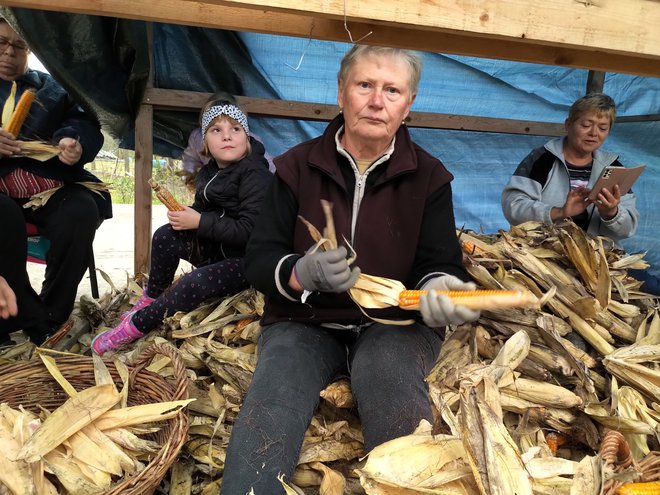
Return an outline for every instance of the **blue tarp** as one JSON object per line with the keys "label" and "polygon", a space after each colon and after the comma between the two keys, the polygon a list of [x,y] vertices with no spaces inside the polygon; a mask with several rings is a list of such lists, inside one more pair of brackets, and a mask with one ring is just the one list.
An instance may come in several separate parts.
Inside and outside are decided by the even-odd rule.
{"label": "blue tarp", "polygon": [[[153,24],[154,83],[155,87],[210,92],[222,90],[238,95],[330,104],[336,104],[336,76],[340,61],[350,44],[249,33],[239,33],[177,25]],[[132,123],[146,83],[146,24],[136,21],[17,9],[5,9],[49,71],[100,117],[106,129],[130,149],[133,145]],[[418,111],[560,123],[564,121],[571,103],[585,93],[588,70],[428,53],[422,53],[424,65],[418,96],[412,109]],[[543,144],[549,137],[447,130],[411,129],[412,137],[424,148],[442,160],[455,177],[454,186],[457,225],[490,233],[509,228],[500,208],[500,192],[522,158],[534,148]],[[634,188],[641,217],[638,233],[623,243],[628,252],[647,251],[652,273],[660,277],[660,246],[654,229],[660,225],[660,121],[616,124],[603,148],[620,154],[621,162],[629,166],[645,163],[648,167]],[[619,116],[660,115],[660,79],[607,73],[603,90],[617,101]],[[251,117],[250,128],[263,139],[270,154],[277,155],[294,145],[321,133],[325,123]],[[196,114],[157,110],[154,115],[155,152],[173,156],[179,155],[190,131],[196,124]]]}
{"label": "blue tarp", "polygon": [[[424,66],[418,96],[411,110],[418,111],[560,123],[565,120],[570,105],[585,93],[588,71],[533,64],[436,54],[422,53]],[[453,184],[457,225],[473,230],[490,233],[509,228],[500,208],[500,193],[520,161],[534,148],[546,142],[549,137],[463,131],[411,129],[412,136],[424,148],[443,161],[456,178]],[[240,37],[249,51],[254,65],[282,99],[336,104],[336,76],[341,58],[351,45],[257,34],[241,33]],[[615,125],[603,148],[620,154],[621,162],[628,166],[647,164],[647,168],[634,188],[641,217],[638,234],[622,243],[628,252],[648,251],[647,260],[653,264],[652,272],[660,277],[660,244],[656,230],[660,223],[660,122],[620,123]],[[618,116],[631,116],[660,114],[660,79],[620,74],[606,74],[604,89],[617,103]],[[302,126],[305,134],[292,136],[276,129],[257,127],[272,154],[278,154],[292,144],[320,133],[324,124],[316,123]],[[260,96],[260,89],[246,86],[252,96]]]}

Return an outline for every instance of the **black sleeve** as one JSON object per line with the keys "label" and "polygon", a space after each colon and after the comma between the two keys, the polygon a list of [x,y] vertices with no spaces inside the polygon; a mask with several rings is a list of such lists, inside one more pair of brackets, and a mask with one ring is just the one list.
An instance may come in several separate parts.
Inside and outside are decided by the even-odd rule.
{"label": "black sleeve", "polygon": [[238,189],[239,212],[235,219],[225,213],[225,209],[202,212],[198,232],[198,236],[210,239],[216,242],[225,242],[233,246],[238,246],[242,247],[246,245],[262,206],[263,196],[273,176],[266,167],[251,169],[241,177]]}
{"label": "black sleeve", "polygon": [[68,108],[64,119],[61,124],[59,129],[53,134],[53,140],[57,143],[62,138],[67,137],[79,140],[82,147],[82,156],[76,166],[81,166],[94,160],[102,146],[104,141],[98,122],[92,117],[86,114],[81,107],[68,97]]}
{"label": "black sleeve", "polygon": [[469,281],[470,278],[462,262],[462,252],[457,237],[456,232],[451,185],[448,183],[429,196],[426,203],[422,220],[422,226],[412,276],[408,286],[415,287],[437,273],[443,273],[456,276],[464,281]]}
{"label": "black sleeve", "polygon": [[293,193],[285,183],[276,175],[266,193],[261,211],[247,246],[245,261],[247,278],[254,287],[268,296],[283,295],[283,291],[288,294],[290,298],[298,299],[300,295],[294,293],[288,286],[288,281],[295,262],[300,258],[300,254],[294,254],[292,243],[298,211],[298,203]]}

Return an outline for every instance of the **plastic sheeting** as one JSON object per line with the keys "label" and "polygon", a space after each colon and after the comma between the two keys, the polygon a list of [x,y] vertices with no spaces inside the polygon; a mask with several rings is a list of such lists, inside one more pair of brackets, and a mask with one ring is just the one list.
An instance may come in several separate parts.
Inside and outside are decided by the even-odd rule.
{"label": "plastic sheeting", "polygon": [[[154,87],[208,92],[223,91],[244,96],[336,104],[338,63],[350,44],[173,25],[153,24]],[[137,21],[15,9],[5,10],[45,65],[86,106],[98,114],[106,129],[130,149],[133,145],[132,122],[147,80],[146,24]],[[412,110],[430,112],[562,123],[572,102],[586,92],[587,70],[438,54],[422,53],[424,68],[417,98]],[[500,192],[522,158],[532,149],[543,144],[548,137],[445,130],[411,129],[414,140],[442,161],[456,178],[453,184],[457,225],[486,232],[509,228],[500,208]],[[638,234],[622,243],[629,252],[647,251],[653,275],[660,276],[660,244],[655,230],[660,224],[660,122],[616,123],[603,149],[618,152],[624,165],[649,165],[634,188],[641,217]],[[604,89],[618,104],[618,116],[660,115],[660,79],[607,73]],[[304,140],[320,134],[324,123],[251,117],[251,129],[261,137],[273,156]],[[197,118],[194,113],[156,111],[154,117],[155,152],[178,157]]]}

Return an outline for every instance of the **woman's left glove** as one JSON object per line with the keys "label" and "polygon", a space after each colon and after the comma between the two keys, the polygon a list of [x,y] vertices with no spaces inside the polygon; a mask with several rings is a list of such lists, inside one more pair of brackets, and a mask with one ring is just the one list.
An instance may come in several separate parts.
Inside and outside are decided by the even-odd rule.
{"label": "woman's left glove", "polygon": [[445,295],[439,294],[435,291],[468,291],[476,289],[476,285],[472,282],[464,282],[452,275],[445,275],[432,279],[421,288],[428,291],[428,293],[421,295],[419,304],[422,317],[425,324],[430,327],[434,328],[461,324],[470,321],[474,321],[478,319],[480,315],[480,311],[475,311],[460,305],[455,305],[449,297]]}

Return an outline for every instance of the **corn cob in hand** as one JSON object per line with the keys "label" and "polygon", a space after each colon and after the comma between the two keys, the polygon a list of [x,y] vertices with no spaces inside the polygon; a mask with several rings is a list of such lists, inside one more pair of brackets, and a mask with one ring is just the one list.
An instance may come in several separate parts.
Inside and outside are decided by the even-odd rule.
{"label": "corn cob in hand", "polygon": [[32,90],[25,90],[21,97],[4,129],[16,137],[18,137],[21,128],[29,112],[31,106],[36,97],[36,93]]}
{"label": "corn cob in hand", "polygon": [[[447,295],[455,305],[462,305],[473,310],[482,310],[497,309],[515,307],[539,307],[539,300],[530,292],[510,290],[485,290],[463,291],[442,291],[440,290],[436,293]],[[419,310],[419,301],[421,295],[428,292],[425,290],[405,290],[400,292],[399,297],[399,305],[402,309]]]}
{"label": "corn cob in hand", "polygon": [[155,192],[158,199],[166,206],[169,211],[184,211],[184,207],[178,202],[168,190],[160,185],[156,182],[151,179],[148,182],[152,188]]}

